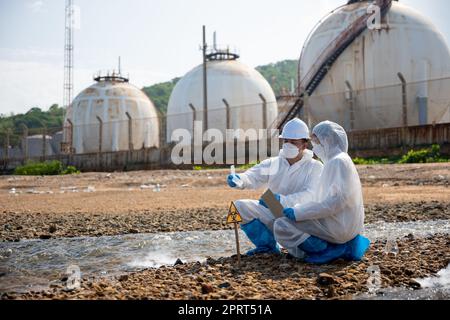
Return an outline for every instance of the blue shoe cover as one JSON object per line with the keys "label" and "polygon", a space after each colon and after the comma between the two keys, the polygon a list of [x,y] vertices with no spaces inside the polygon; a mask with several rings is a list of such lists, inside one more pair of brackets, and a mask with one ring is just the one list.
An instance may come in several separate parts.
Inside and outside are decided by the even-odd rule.
{"label": "blue shoe cover", "polygon": [[352,240],[344,244],[329,244],[326,250],[322,252],[314,254],[309,254],[305,261],[309,263],[320,264],[325,264],[337,259],[342,258],[346,260],[353,261],[360,261],[368,249],[370,245],[370,240],[360,235],[359,235]]}
{"label": "blue shoe cover", "polygon": [[246,255],[249,256],[253,256],[259,254],[272,253],[276,254],[280,254],[280,251],[278,246],[274,248],[264,247],[257,247],[248,251],[247,251]]}
{"label": "blue shoe cover", "polygon": [[313,253],[318,253],[323,251],[327,248],[328,244],[327,242],[323,240],[313,236],[308,237],[303,243],[299,245],[299,248],[303,251],[308,254]]}
{"label": "blue shoe cover", "polygon": [[363,236],[359,235],[356,237],[347,244],[350,248],[350,249],[346,257],[346,259],[353,261],[360,261],[370,246],[370,240]]}
{"label": "blue shoe cover", "polygon": [[259,219],[255,219],[249,223],[242,225],[241,228],[250,240],[256,247],[255,249],[249,251],[246,255],[252,255],[260,253],[280,253],[280,252],[273,234]]}

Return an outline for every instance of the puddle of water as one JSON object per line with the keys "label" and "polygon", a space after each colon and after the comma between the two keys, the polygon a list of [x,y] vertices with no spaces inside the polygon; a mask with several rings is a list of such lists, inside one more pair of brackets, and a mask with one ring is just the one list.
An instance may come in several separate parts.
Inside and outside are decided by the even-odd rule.
{"label": "puddle of water", "polygon": [[[73,265],[79,266],[83,277],[109,276],[129,271],[134,271],[164,265],[173,265],[178,258],[184,262],[203,261],[208,257],[216,258],[230,256],[235,254],[234,230],[220,230],[218,231],[199,231],[153,234],[139,234],[96,237],[62,238],[46,240],[27,240],[19,242],[0,242],[0,292],[20,292],[47,288],[53,282],[58,281],[65,276],[68,266]],[[395,235],[398,239],[411,233],[417,237],[423,237],[439,233],[450,234],[450,220],[435,221],[396,223],[377,223],[366,226],[364,234],[373,241]],[[240,231],[240,243],[242,254],[253,247],[244,234]]]}
{"label": "puddle of water", "polygon": [[450,265],[445,269],[439,271],[436,276],[422,279],[416,279],[416,281],[420,283],[422,288],[420,290],[416,290],[403,288],[394,288],[382,289],[376,294],[371,295],[367,294],[363,294],[355,296],[355,299],[366,300],[450,300]]}
{"label": "puddle of water", "polygon": [[440,233],[445,234],[450,234],[450,220],[433,220],[422,222],[423,221],[411,222],[387,223],[382,221],[366,225],[363,233],[371,240],[391,238],[401,238],[410,234],[412,234],[416,237],[422,238]]}
{"label": "puddle of water", "polygon": [[418,290],[390,288],[392,289],[385,289],[375,295],[371,295],[365,294],[354,297],[355,300],[450,300],[450,288],[444,288],[424,289]]}

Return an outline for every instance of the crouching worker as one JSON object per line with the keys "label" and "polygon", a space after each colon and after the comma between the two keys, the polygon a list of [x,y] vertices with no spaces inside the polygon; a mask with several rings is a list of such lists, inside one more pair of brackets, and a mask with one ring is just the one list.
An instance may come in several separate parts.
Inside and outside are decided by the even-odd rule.
{"label": "crouching worker", "polygon": [[[318,181],[323,165],[318,161],[314,160],[312,151],[306,149],[309,141],[309,130],[306,124],[299,119],[294,119],[286,124],[280,137],[283,142],[283,146],[278,157],[268,159],[239,175],[234,176],[230,175],[227,180],[229,187],[243,189],[257,189],[263,187],[270,188],[284,207],[294,206],[300,199],[312,199],[314,184]],[[234,202],[243,220],[241,228],[256,248],[247,252],[247,256],[262,253],[279,253],[279,249],[273,233],[273,229],[275,218],[262,199],[258,200],[239,200]]]}
{"label": "crouching worker", "polygon": [[280,218],[275,222],[274,229],[276,240],[294,256],[301,259],[305,258],[306,262],[322,264],[327,263],[339,258],[354,261],[361,260],[371,242],[359,234],[363,231],[364,219],[364,212],[362,190],[360,180],[356,168],[348,154],[348,143],[347,136],[343,128],[335,123],[326,121],[319,124],[314,128],[311,138],[314,153],[325,163],[320,180],[315,189],[311,201],[299,203],[292,208],[284,209],[285,218]]}

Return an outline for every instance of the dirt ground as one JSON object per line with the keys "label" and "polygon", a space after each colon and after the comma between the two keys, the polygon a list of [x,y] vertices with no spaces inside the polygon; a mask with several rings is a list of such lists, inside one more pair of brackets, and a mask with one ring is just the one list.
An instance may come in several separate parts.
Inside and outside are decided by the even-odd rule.
{"label": "dirt ground", "polygon": [[[237,199],[258,199],[264,190],[241,191],[229,189],[224,181],[229,170],[189,171],[170,170],[166,171],[144,171],[113,173],[87,173],[70,176],[21,177],[15,176],[0,176],[0,241],[17,241],[21,239],[38,238],[115,235],[119,234],[136,233],[228,229],[224,221],[230,202]],[[429,164],[425,165],[406,165],[358,166],[362,183],[366,210],[366,222],[383,221],[398,221],[444,219],[449,218],[450,196],[450,164]],[[154,189],[160,184],[160,192]]]}
{"label": "dirt ground", "polygon": [[[239,191],[228,188],[225,181],[228,170],[188,171],[171,170],[167,171],[146,171],[107,173],[86,173],[72,176],[40,177],[0,176],[0,241],[18,241],[22,239],[112,235],[134,233],[229,229],[224,222],[230,202],[237,199],[258,199],[264,190]],[[314,266],[289,259],[287,255],[277,256],[263,255],[251,258],[244,256],[239,273],[235,267],[235,257],[210,260],[205,263],[191,263],[126,274],[115,278],[83,279],[81,289],[74,292],[65,292],[63,283],[45,291],[20,295],[5,293],[0,298],[7,299],[214,299],[346,299],[355,294],[367,291],[367,267],[374,263],[380,265],[384,287],[400,287],[419,288],[413,278],[430,276],[450,264],[450,235],[440,235],[433,238],[415,239],[411,236],[399,241],[400,252],[397,258],[383,254],[384,243],[378,242],[373,245],[363,261],[355,263],[338,262],[325,266]],[[450,163],[439,164],[358,166],[363,188],[367,223],[382,221],[387,222],[450,219]]]}

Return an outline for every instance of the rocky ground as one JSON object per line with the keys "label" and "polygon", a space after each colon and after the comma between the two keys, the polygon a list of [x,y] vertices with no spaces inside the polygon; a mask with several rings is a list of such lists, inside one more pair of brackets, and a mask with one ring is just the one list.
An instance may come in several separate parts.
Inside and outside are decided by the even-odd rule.
{"label": "rocky ground", "polygon": [[[13,212],[8,212],[2,216],[0,235],[0,241],[18,241],[22,239],[38,238],[45,239],[63,237],[112,235],[134,233],[147,233],[202,230],[216,230],[232,228],[225,223],[227,203],[221,207],[172,209],[161,210],[144,210],[140,212],[124,213],[89,213],[83,212],[75,213],[57,214],[46,212],[37,212],[28,214]],[[418,202],[371,204],[366,204],[366,223],[381,221],[392,222],[442,220],[450,218],[450,201],[446,202],[430,201],[432,202]]]}
{"label": "rocky ground", "polygon": [[[21,239],[84,236],[96,236],[135,233],[225,229],[224,219],[231,201],[242,198],[258,199],[264,190],[246,191],[230,190],[225,183],[226,170],[190,171],[168,170],[170,171],[142,171],[122,173],[87,173],[79,175],[59,177],[26,177],[4,176],[0,177],[0,241],[17,241]],[[366,208],[366,222],[383,221],[401,221],[443,219],[449,218],[450,196],[450,164],[359,166]]]}
{"label": "rocky ground", "polygon": [[[229,170],[188,171],[169,170],[165,171],[141,171],[122,173],[90,173],[60,177],[28,177],[0,176],[0,241],[18,241],[22,239],[112,235],[134,233],[229,229],[224,220],[230,202],[236,199],[258,199],[264,190],[247,191],[231,190],[224,183]],[[418,287],[413,278],[431,276],[450,263],[450,235],[442,235],[431,239],[406,238],[399,242],[400,252],[397,257],[383,255],[384,243],[378,242],[372,246],[364,261],[357,263],[338,263],[320,267],[297,262],[286,257],[262,256],[254,258],[243,257],[241,269],[237,270],[234,258],[210,259],[207,264],[191,263],[127,274],[115,278],[83,279],[81,290],[73,292],[63,291],[64,282],[44,292],[21,295],[5,294],[1,298],[38,299],[49,298],[178,299],[245,299],[252,298],[275,299],[309,299],[350,298],[353,294],[367,291],[368,266],[375,264],[380,266],[384,287],[397,286]],[[366,223],[450,219],[450,164],[422,164],[411,165],[358,166],[363,188],[366,211]]]}
{"label": "rocky ground", "polygon": [[281,256],[263,255],[255,257],[243,257],[238,268],[236,257],[216,259],[209,259],[204,263],[194,263],[182,264],[171,267],[162,267],[123,275],[110,279],[83,279],[80,290],[66,291],[64,282],[55,285],[49,290],[24,294],[2,294],[1,299],[238,299],[351,299],[354,295],[368,291],[368,267],[379,266],[381,284],[378,294],[382,294],[383,288],[394,287],[404,287],[413,290],[420,289],[420,285],[415,279],[429,276],[446,267],[450,261],[450,235],[439,235],[431,238],[419,239],[409,236],[399,241],[399,254],[395,256],[384,252],[385,242],[375,242],[362,262],[353,262],[337,261],[329,265],[319,266],[307,264],[290,258],[284,252]]}

